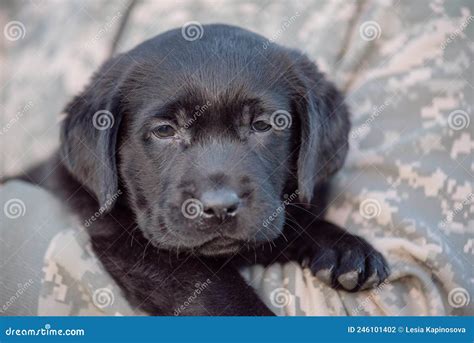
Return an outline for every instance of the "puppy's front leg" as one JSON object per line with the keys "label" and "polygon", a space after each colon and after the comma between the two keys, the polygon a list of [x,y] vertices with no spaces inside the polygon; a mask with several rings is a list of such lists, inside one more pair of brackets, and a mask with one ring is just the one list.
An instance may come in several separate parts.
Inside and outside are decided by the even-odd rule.
{"label": "puppy's front leg", "polygon": [[389,273],[389,267],[383,256],[369,243],[361,237],[351,234],[338,226],[323,220],[301,222],[298,226],[294,225],[286,227],[283,235],[270,244],[253,249],[239,255],[235,261],[237,265],[256,263],[267,265],[277,262],[284,263],[290,261],[300,262],[304,266],[308,266],[319,279],[334,288],[350,291],[356,291],[372,287],[380,283],[386,279]]}
{"label": "puppy's front leg", "polygon": [[262,301],[258,297],[254,291],[245,281],[237,270],[231,266],[224,265],[225,261],[220,260],[197,258],[190,258],[174,270],[172,278],[169,283],[169,287],[174,287],[175,305],[174,315],[191,315],[228,316],[275,316]]}
{"label": "puppy's front leg", "polygon": [[[122,256],[119,250],[110,249],[101,255],[101,260],[106,268],[123,290],[127,299],[135,306],[152,315],[219,316],[270,316],[274,315],[258,297],[251,287],[247,285],[237,270],[230,266],[223,266],[224,261],[200,259],[191,256],[178,258],[166,252],[159,251],[148,254],[140,261],[141,254]],[[95,241],[95,249],[100,248]]]}
{"label": "puppy's front leg", "polygon": [[353,235],[338,226],[323,220],[316,220],[301,232],[297,236],[289,245],[284,253],[304,264],[308,265],[318,278],[332,287],[349,291],[356,291],[374,286],[385,280],[389,273],[389,268],[385,259],[373,246],[360,236]]}

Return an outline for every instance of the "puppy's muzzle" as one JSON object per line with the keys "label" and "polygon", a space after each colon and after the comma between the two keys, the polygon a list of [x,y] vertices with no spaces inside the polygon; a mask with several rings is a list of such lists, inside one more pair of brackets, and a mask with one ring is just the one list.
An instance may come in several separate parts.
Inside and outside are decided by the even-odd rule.
{"label": "puppy's muzzle", "polygon": [[240,203],[240,199],[236,192],[229,188],[222,188],[215,190],[209,190],[204,192],[201,197],[201,202],[203,206],[203,210],[202,215],[203,218],[217,218],[223,220],[228,217],[232,217],[238,214]]}

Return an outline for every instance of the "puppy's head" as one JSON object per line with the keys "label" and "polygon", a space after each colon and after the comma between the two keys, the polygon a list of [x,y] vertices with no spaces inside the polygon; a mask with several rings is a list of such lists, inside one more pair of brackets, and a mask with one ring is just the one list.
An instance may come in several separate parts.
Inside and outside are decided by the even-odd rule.
{"label": "puppy's head", "polygon": [[128,201],[145,236],[155,245],[167,249],[192,250],[209,256],[236,252],[243,244],[259,244],[276,238],[282,231],[285,219],[282,202],[284,194],[297,193],[302,202],[310,203],[315,187],[341,167],[347,151],[348,115],[340,95],[303,54],[275,45],[268,45],[265,39],[248,31],[223,25],[204,26],[204,36],[198,41],[186,41],[179,30],[170,31],[145,42],[129,52],[118,56],[104,64],[85,91],[69,104],[62,132],[62,153],[67,169],[94,194],[102,206],[109,205],[120,184],[125,186]]}

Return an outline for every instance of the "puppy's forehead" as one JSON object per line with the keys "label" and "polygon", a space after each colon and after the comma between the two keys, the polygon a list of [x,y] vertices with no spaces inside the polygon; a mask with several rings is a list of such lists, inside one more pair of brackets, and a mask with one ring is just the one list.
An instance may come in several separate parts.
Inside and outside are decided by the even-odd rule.
{"label": "puppy's forehead", "polygon": [[256,116],[264,114],[268,112],[287,107],[286,100],[268,92],[260,92],[256,93],[248,92],[235,92],[231,91],[223,91],[219,94],[210,94],[203,92],[198,96],[196,92],[192,92],[182,97],[182,99],[178,100],[176,109],[173,114],[180,125],[188,127],[198,121],[200,125],[209,124],[215,126],[219,124],[226,126],[230,125],[236,122],[243,124],[248,124]]}
{"label": "puppy's forehead", "polygon": [[150,55],[141,60],[143,64],[132,72],[130,87],[128,93],[129,107],[142,109],[146,116],[153,116],[159,113],[174,117],[179,124],[186,127],[202,125],[227,126],[238,120],[243,124],[248,123],[252,117],[265,112],[273,112],[277,110],[289,110],[290,89],[285,72],[289,69],[274,59],[271,65],[260,56],[242,56],[243,52],[229,54],[219,57],[207,54],[201,54],[202,50],[197,48],[186,54],[175,50],[158,65],[150,63]]}
{"label": "puppy's forehead", "polygon": [[200,100],[202,105],[208,101],[215,105],[224,101],[230,102],[247,98],[253,98],[264,93],[277,90],[283,92],[288,91],[290,78],[290,65],[283,59],[276,56],[264,57],[246,50],[224,52],[220,50],[214,54],[210,54],[207,48],[195,44],[191,44],[179,49],[174,49],[164,57],[158,56],[148,56],[141,57],[140,62],[131,73],[130,92],[140,98],[157,99],[164,101],[175,98],[184,93],[192,100]]}

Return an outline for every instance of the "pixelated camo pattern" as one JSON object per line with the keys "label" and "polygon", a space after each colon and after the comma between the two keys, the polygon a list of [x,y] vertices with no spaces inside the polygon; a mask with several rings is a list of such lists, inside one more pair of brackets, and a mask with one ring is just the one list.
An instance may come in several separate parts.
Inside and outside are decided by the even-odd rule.
{"label": "pixelated camo pattern", "polygon": [[[202,23],[223,22],[242,26],[260,33],[279,43],[303,49],[345,92],[352,114],[351,148],[345,168],[337,175],[327,218],[365,237],[387,256],[393,272],[389,280],[375,289],[354,294],[330,289],[296,264],[274,265],[264,269],[258,266],[243,271],[244,275],[273,310],[281,315],[473,315],[474,207],[473,183],[474,167],[473,112],[474,76],[472,67],[474,52],[474,13],[472,1],[390,1],[217,1],[197,0],[193,1],[141,1],[135,7],[118,46],[118,51],[125,51],[145,39],[191,21]],[[39,112],[51,116],[48,123],[31,116],[21,124],[41,132],[49,130],[56,133],[55,116],[61,103],[81,89],[90,74],[105,57],[111,38],[111,30],[118,25],[113,18],[124,13],[123,3],[105,6],[98,1],[73,2],[61,5],[61,13],[56,12],[54,2],[38,1],[37,8],[26,8],[21,13],[32,31],[19,63],[29,60],[28,48],[34,50],[45,70],[39,72],[57,76],[48,88],[42,87],[43,80],[22,70],[7,88],[12,92],[20,90],[25,97],[11,96],[4,106],[14,115],[29,98]],[[39,314],[79,315],[125,315],[142,313],[130,307],[91,251],[85,234],[79,229],[65,230],[54,238],[45,257]],[[47,13],[49,30],[60,33],[47,52],[35,50],[49,34],[44,34],[34,43],[34,30],[39,29],[40,21],[31,13]],[[27,159],[55,149],[49,134],[41,138],[36,146],[25,137],[25,144],[12,146],[13,156],[27,147]],[[62,16],[73,12],[74,24],[63,28]],[[26,136],[25,132],[15,127],[7,135]],[[80,7],[93,14],[94,20],[82,13]],[[6,162],[6,168],[19,168]]]}

